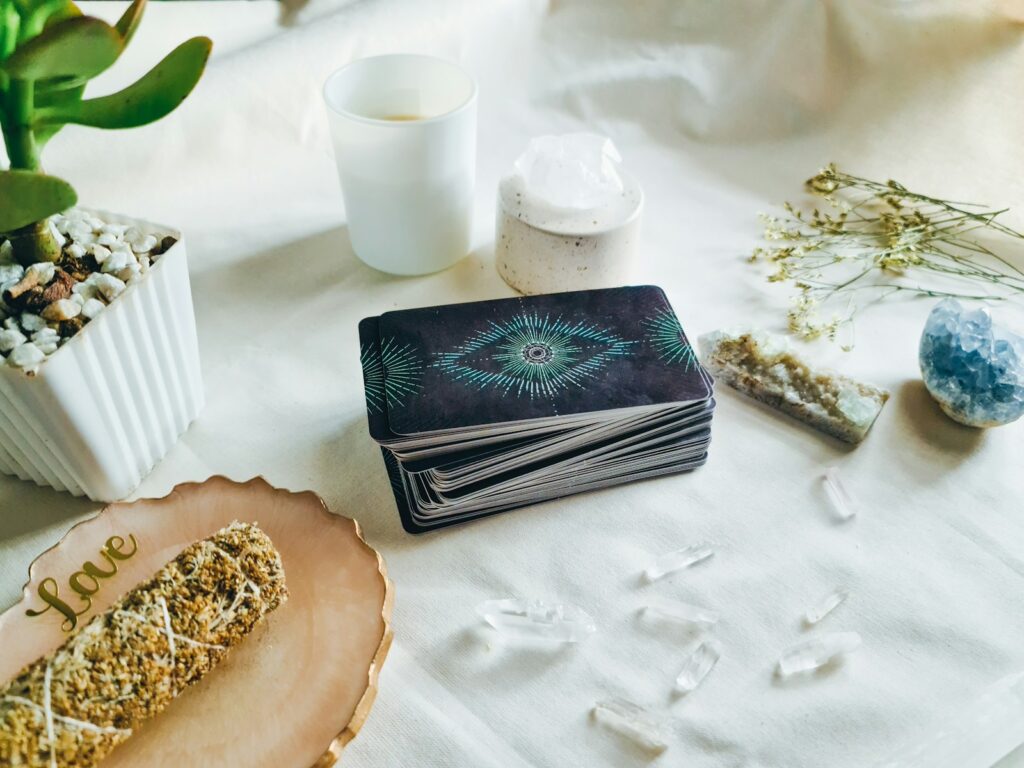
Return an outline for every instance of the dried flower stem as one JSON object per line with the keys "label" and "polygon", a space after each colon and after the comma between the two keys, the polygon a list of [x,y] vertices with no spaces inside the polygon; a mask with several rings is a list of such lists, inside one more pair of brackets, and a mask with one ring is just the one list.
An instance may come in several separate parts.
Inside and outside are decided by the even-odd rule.
{"label": "dried flower stem", "polygon": [[[1024,235],[996,219],[1009,209],[990,209],[984,205],[944,200],[914,192],[895,181],[879,182],[847,174],[831,164],[805,183],[808,191],[823,198],[828,208],[805,211],[785,202],[786,215],[779,217],[760,215],[765,224],[764,238],[779,244],[756,248],[750,261],[766,261],[775,267],[768,281],[792,283],[797,290],[789,316],[790,331],[809,339],[826,336],[833,341],[842,327],[852,326],[855,315],[864,307],[898,293],[977,300],[1003,300],[1024,293],[1024,270],[975,239],[978,233],[1024,240]],[[928,275],[941,279],[966,280],[981,284],[975,291],[961,292],[943,285],[929,284]],[[826,309],[834,310],[829,319],[821,318]]]}

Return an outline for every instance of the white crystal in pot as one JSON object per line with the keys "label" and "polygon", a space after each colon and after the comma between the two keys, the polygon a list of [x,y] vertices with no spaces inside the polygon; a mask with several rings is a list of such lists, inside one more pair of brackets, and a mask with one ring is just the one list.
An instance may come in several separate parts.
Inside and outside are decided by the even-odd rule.
{"label": "white crystal in pot", "polygon": [[643,192],[637,180],[618,165],[621,159],[611,140],[594,134],[581,133],[561,136],[543,136],[532,140],[511,171],[499,182],[495,250],[497,270],[509,285],[525,294],[532,294],[611,287],[629,283],[639,247]]}
{"label": "white crystal in pot", "polygon": [[572,133],[561,135],[546,135],[531,139],[526,149],[514,163],[515,170],[522,178],[529,193],[552,205],[565,208],[588,209],[608,204],[623,192],[623,181],[616,166],[623,160],[611,139],[593,133]]}

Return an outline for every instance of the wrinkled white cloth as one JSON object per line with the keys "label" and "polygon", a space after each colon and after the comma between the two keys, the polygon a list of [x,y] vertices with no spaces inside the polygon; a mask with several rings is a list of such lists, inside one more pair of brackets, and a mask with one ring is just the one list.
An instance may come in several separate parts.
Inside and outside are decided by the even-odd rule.
{"label": "wrinkled white cloth", "polygon": [[[396,587],[395,640],[373,713],[342,761],[352,768],[394,766],[525,767],[683,765],[699,768],[865,768],[885,758],[938,714],[1024,666],[1024,483],[1020,469],[1024,423],[984,432],[960,428],[941,415],[920,384],[915,351],[930,301],[891,302],[864,312],[852,353],[821,345],[807,353],[894,392],[866,443],[852,451],[722,388],[708,466],[693,473],[561,500],[421,537],[401,531],[378,450],[366,433],[355,327],[361,317],[399,308],[509,296],[491,257],[496,183],[533,135],[588,130],[610,135],[646,191],[643,260],[635,281],[664,286],[690,336],[740,322],[782,330],[788,294],[744,261],[758,238],[757,212],[799,194],[801,181],[831,159],[862,175],[891,177],[938,195],[1016,207],[1010,223],[1024,223],[1021,7],[1009,2],[750,0],[726,4],[689,0],[489,0],[363,0],[353,3],[310,0],[289,29],[276,26],[276,7],[262,3],[152,5],[121,72],[105,75],[96,92],[126,81],[179,39],[208,30],[219,46],[203,83],[180,111],[158,125],[115,134],[68,127],[47,149],[46,168],[73,181],[87,204],[172,224],[186,231],[208,403],[199,420],[137,492],[161,496],[175,484],[219,473],[320,492],[334,511],[359,518],[369,541],[383,552]],[[351,253],[319,90],[326,74],[355,57],[401,50],[460,59],[481,84],[476,250],[453,268],[427,278],[395,279],[365,268]],[[0,607],[14,604],[31,559],[97,506],[3,477],[0,481]],[[595,616],[600,630],[584,644],[551,653],[505,648],[472,611],[482,599],[516,595],[574,602]],[[675,597],[719,610],[722,659],[699,690],[674,698],[671,686],[694,639],[654,633],[637,616],[648,594]],[[865,645],[832,673],[784,684],[772,675],[780,651],[808,635],[799,618],[812,603],[840,584],[851,598],[814,631],[857,630]],[[589,721],[593,701],[619,695],[671,716],[670,748],[654,760]],[[654,556],[699,540],[714,542],[717,556],[700,567],[645,586],[639,574]],[[863,511],[848,525],[831,522],[819,477],[836,463]],[[88,6],[111,18],[121,4]]]}

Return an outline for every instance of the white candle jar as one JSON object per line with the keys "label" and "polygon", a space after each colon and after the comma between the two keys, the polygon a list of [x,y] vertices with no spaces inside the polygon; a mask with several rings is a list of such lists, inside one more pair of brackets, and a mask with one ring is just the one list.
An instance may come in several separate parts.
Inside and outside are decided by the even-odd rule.
{"label": "white candle jar", "polygon": [[476,152],[476,84],[472,77],[457,65],[428,55],[392,54],[356,60],[327,78],[324,94],[352,245],[357,256],[369,266],[394,275],[417,275],[440,271],[462,258],[470,251]]}

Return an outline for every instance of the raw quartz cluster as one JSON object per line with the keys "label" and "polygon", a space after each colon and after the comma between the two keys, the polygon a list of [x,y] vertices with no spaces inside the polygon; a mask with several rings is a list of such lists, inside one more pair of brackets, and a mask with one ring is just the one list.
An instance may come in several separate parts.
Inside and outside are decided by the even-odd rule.
{"label": "raw quartz cluster", "polygon": [[919,359],[923,380],[928,390],[949,417],[971,427],[990,427],[1010,423],[1024,415],[1024,338],[994,324],[987,309],[966,310],[956,299],[945,299],[932,310],[926,323],[920,342]]}
{"label": "raw quartz cluster", "polygon": [[523,180],[525,187],[531,194],[557,208],[588,210],[609,204],[622,194],[624,185],[617,169],[622,159],[612,141],[604,136],[588,133],[572,133],[561,135],[545,135],[532,139],[524,152],[514,163],[515,171]]}
{"label": "raw quartz cluster", "polygon": [[63,252],[57,263],[41,262],[25,268],[14,261],[11,243],[3,239],[0,246],[0,363],[32,373],[52,354],[94,318],[132,283],[146,273],[155,260],[175,242],[173,237],[158,237],[137,227],[106,222],[87,212],[74,209],[50,219],[50,228]]}

